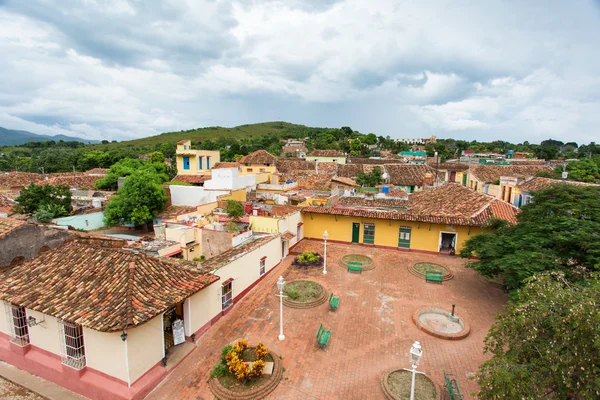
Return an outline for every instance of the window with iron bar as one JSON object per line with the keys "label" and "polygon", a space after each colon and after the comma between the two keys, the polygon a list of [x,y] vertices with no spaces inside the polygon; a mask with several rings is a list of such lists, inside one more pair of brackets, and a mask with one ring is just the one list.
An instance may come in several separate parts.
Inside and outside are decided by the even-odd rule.
{"label": "window with iron bar", "polygon": [[25,308],[11,304],[5,304],[8,323],[10,330],[10,340],[11,342],[20,346],[27,346],[30,342]]}
{"label": "window with iron bar", "polygon": [[65,321],[59,321],[59,335],[61,342],[61,353],[62,363],[76,369],[81,369],[85,367],[86,363],[83,330],[81,325],[76,324]]}

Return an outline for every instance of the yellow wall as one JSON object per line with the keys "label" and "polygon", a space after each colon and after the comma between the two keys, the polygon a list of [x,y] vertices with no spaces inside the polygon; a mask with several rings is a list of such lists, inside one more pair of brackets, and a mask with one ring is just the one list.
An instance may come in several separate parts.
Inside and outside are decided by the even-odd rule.
{"label": "yellow wall", "polygon": [[196,212],[198,216],[205,215],[203,216],[209,215],[211,214],[213,210],[217,208],[218,203],[217,202],[214,202],[206,204],[202,205],[199,205]]}
{"label": "yellow wall", "polygon": [[278,218],[262,216],[257,216],[251,215],[249,219],[252,230],[256,232],[273,233],[279,233]]}
{"label": "yellow wall", "polygon": [[[183,150],[183,145],[178,145],[176,156],[176,160],[177,170],[179,175],[204,175],[207,170],[207,157],[210,157],[210,167],[212,168],[216,163],[220,162],[220,151],[196,150],[189,150],[191,149]],[[190,161],[190,169],[187,170],[183,168],[183,157],[189,157]],[[202,157],[202,169],[199,169],[199,158]],[[178,153],[182,150],[182,154]]]}
{"label": "yellow wall", "polygon": [[86,365],[94,369],[119,379],[128,383],[128,374],[126,360],[126,343],[121,340],[120,336],[122,332],[101,332],[83,327],[86,358]]}
{"label": "yellow wall", "polygon": [[244,201],[244,203],[247,199],[247,193],[245,188],[241,188],[243,189],[239,189],[231,191],[230,193],[225,195],[219,196],[219,200],[227,200]]}
{"label": "yellow wall", "polygon": [[160,361],[163,357],[164,345],[162,327],[162,313],[149,321],[137,327],[127,330],[127,345],[128,361],[131,381],[132,384],[146,372]]}
{"label": "yellow wall", "polygon": [[403,226],[412,227],[410,249],[438,252],[440,232],[453,232],[457,234],[456,252],[460,251],[465,240],[485,230],[478,227],[471,227],[469,233],[469,227],[461,226],[452,226],[392,220],[386,220],[355,217],[336,216],[325,214],[314,214],[304,213],[303,217],[304,223],[304,237],[322,239],[324,230],[328,231],[330,240],[334,240],[348,242],[352,242],[352,223],[360,223],[359,243],[363,243],[363,237],[364,223],[373,223],[375,227],[375,245],[394,247],[398,247],[399,228]]}
{"label": "yellow wall", "polygon": [[[275,165],[267,166],[260,164],[252,164],[248,166],[244,165],[241,166],[241,170],[240,175],[253,174],[267,173],[270,174],[277,172]],[[258,179],[257,182],[258,184]]]}

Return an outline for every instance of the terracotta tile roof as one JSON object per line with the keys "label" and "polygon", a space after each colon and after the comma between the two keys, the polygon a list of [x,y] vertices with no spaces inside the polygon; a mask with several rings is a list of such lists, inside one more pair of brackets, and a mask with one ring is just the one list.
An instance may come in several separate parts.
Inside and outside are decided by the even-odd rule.
{"label": "terracotta tile roof", "polygon": [[337,169],[339,164],[335,162],[317,162],[316,168],[317,174],[322,175],[333,176],[337,174]]}
{"label": "terracotta tile roof", "polygon": [[85,173],[89,175],[105,175],[108,173],[109,169],[107,168],[94,168],[92,169],[85,172]]}
{"label": "terracotta tile roof", "polygon": [[557,179],[546,178],[540,177],[534,177],[533,179],[527,180],[522,183],[518,184],[519,190],[526,192],[531,192],[550,188],[555,185],[566,184],[576,186],[600,186],[600,185],[591,184],[582,182],[572,181],[564,181]]}
{"label": "terracotta tile roof", "polygon": [[316,163],[313,161],[308,161],[304,159],[296,158],[278,158],[275,164],[278,172],[285,173],[301,170],[302,171],[310,171],[314,172],[316,169]]}
{"label": "terracotta tile roof", "polygon": [[238,258],[245,253],[252,251],[273,240],[278,238],[278,236],[263,236],[252,239],[246,242],[241,245],[222,253],[203,262],[202,263],[202,269],[205,271],[212,271],[220,268],[230,263],[233,259]]}
{"label": "terracotta tile roof", "polygon": [[68,186],[72,188],[83,189],[93,189],[95,185],[95,182],[103,178],[103,176],[95,175],[89,175],[86,173],[59,173],[55,174],[48,174],[48,180],[43,182],[52,185],[64,185]]}
{"label": "terracotta tile roof", "polygon": [[166,258],[155,258],[130,251],[114,248],[115,244],[102,240],[88,241],[80,239],[65,244],[39,257],[3,272],[0,284],[0,299],[10,303],[18,305],[99,331],[112,332],[142,324],[218,280],[219,277],[202,272],[190,263]]}
{"label": "terracotta tile roof", "polygon": [[233,168],[239,168],[240,164],[241,163],[235,162],[218,162],[211,168],[214,169]]}
{"label": "terracotta tile roof", "polygon": [[318,175],[313,171],[294,171],[294,172],[282,174],[282,181],[293,181],[297,182],[299,189],[306,190],[329,190],[331,184],[331,180],[330,176],[326,175]]}
{"label": "terracotta tile roof", "polygon": [[530,165],[473,165],[470,170],[471,175],[481,182],[487,183],[491,183],[500,179],[501,176],[505,176],[521,178],[526,178],[535,176],[536,173],[543,171],[552,172],[553,170],[550,166]]}
{"label": "terracotta tile roof", "polygon": [[289,241],[290,240],[297,236],[296,235],[289,231],[285,231],[287,232],[283,233],[281,237],[284,239]]}
{"label": "terracotta tile roof", "polygon": [[246,156],[239,160],[240,164],[270,164],[272,165],[276,163],[277,157],[271,154],[264,150],[258,150]]}
{"label": "terracotta tile roof", "polygon": [[405,209],[408,205],[408,200],[406,200],[395,198],[377,198],[369,197],[371,198],[359,197],[345,197],[343,196],[339,198],[338,205],[344,206],[361,207],[368,207],[395,208],[400,208]]}
{"label": "terracotta tile roof", "polygon": [[388,164],[392,164],[401,163],[402,161],[398,159],[375,159],[359,157],[349,157],[348,162],[352,164],[373,164],[377,165]]}
{"label": "terracotta tile roof", "polygon": [[339,165],[337,169],[337,175],[340,177],[350,178],[354,179],[358,176],[359,172],[367,172],[368,168],[368,164],[347,164],[343,165]]}
{"label": "terracotta tile roof", "polygon": [[205,181],[205,177],[200,175],[177,175],[171,180],[177,182],[181,182],[197,184],[201,184]]}
{"label": "terracotta tile roof", "polygon": [[429,173],[433,176],[435,175],[435,169],[428,165],[424,164],[386,164],[384,167],[386,172],[388,173],[389,183],[398,186],[423,186],[426,174]]}
{"label": "terracotta tile roof", "polygon": [[[456,163],[441,163],[439,164],[438,165],[438,170],[457,171],[457,172],[462,171],[466,171],[470,168],[468,164]],[[435,162],[431,164],[430,164],[432,168],[436,169],[436,165]]]}
{"label": "terracotta tile roof", "polygon": [[311,152],[308,156],[321,157],[341,157],[345,156],[342,152],[335,150],[315,150]]}
{"label": "terracotta tile roof", "polygon": [[9,173],[4,173],[0,172],[0,188],[22,187],[27,186],[31,183],[39,183],[44,180],[44,176],[40,174],[27,172],[22,172],[14,171]]}
{"label": "terracotta tile roof", "polygon": [[516,223],[519,210],[515,207],[507,203],[456,184],[448,184],[440,187],[416,193],[409,196],[407,211],[377,210],[362,208],[338,206],[333,208],[317,207],[303,207],[301,212],[354,216],[369,218],[398,220],[442,224],[448,224],[470,226],[484,226],[492,217],[503,219],[511,223]]}
{"label": "terracotta tile roof", "polygon": [[3,209],[9,210],[17,204],[13,199],[17,197],[12,197],[4,193],[0,193],[0,210],[5,210]]}
{"label": "terracotta tile roof", "polygon": [[18,220],[10,218],[10,219],[0,217],[0,238],[4,237],[6,235],[11,232],[20,228],[25,225],[27,225],[25,221]]}
{"label": "terracotta tile roof", "polygon": [[341,183],[345,185],[352,186],[358,186],[358,185],[355,180],[345,177],[332,177],[331,180],[333,182]]}
{"label": "terracotta tile roof", "polygon": [[393,197],[407,197],[408,195],[408,194],[405,190],[401,189],[395,189],[397,190],[393,190],[388,193],[388,196]]}
{"label": "terracotta tile roof", "polygon": [[174,218],[179,215],[188,213],[196,211],[198,207],[192,206],[176,206],[170,205],[164,210],[158,214],[158,217],[164,219],[170,219]]}

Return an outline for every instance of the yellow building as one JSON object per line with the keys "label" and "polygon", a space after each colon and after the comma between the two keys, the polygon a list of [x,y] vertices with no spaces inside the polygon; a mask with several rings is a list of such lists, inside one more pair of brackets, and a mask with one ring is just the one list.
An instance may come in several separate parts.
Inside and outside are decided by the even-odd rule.
{"label": "yellow building", "polygon": [[241,172],[241,174],[250,174],[267,173],[271,174],[277,172],[275,164],[278,158],[264,150],[258,150],[246,156],[245,156],[239,160]]}
{"label": "yellow building", "polygon": [[515,224],[518,209],[506,203],[481,194],[457,184],[449,184],[437,188],[413,194],[409,197],[407,211],[387,210],[368,208],[340,206],[330,208],[309,206],[302,209],[304,220],[304,237],[321,239],[324,231],[328,230],[329,240],[419,251],[450,253],[460,251],[468,238],[487,230],[484,227],[490,218],[500,218]]}
{"label": "yellow building", "polygon": [[197,150],[191,149],[191,140],[182,140],[177,143],[176,155],[176,159],[178,175],[189,175],[202,176],[216,164],[220,162],[220,151]]}

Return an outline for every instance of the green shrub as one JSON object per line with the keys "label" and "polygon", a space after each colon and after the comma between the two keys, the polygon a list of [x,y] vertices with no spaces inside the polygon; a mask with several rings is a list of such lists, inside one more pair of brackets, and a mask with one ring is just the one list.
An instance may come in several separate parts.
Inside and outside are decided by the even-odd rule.
{"label": "green shrub", "polygon": [[232,345],[228,345],[224,347],[223,346],[221,353],[221,363],[224,365],[228,364],[227,363],[226,357],[229,352],[231,351],[232,347]]}
{"label": "green shrub", "polygon": [[294,288],[285,288],[285,292],[288,297],[293,300],[297,300],[300,296],[300,293]]}
{"label": "green shrub", "polygon": [[319,261],[320,257],[319,255],[318,255],[314,252],[309,251],[305,251],[298,257],[298,261],[302,263],[314,263]]}
{"label": "green shrub", "polygon": [[35,217],[37,221],[45,223],[49,222],[54,218],[54,214],[44,209],[41,209],[35,213]]}
{"label": "green shrub", "polygon": [[225,364],[219,363],[214,366],[214,367],[210,373],[210,378],[221,377],[226,376],[229,372],[228,366]]}

